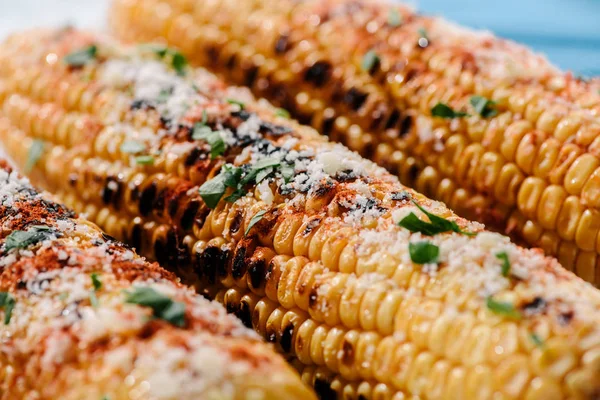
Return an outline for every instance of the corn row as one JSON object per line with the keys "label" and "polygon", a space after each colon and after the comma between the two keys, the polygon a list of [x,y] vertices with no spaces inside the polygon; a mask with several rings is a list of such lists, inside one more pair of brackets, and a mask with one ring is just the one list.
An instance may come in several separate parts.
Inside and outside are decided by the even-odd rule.
{"label": "corn row", "polygon": [[15,35],[0,46],[0,139],[18,165],[30,167],[32,179],[57,193],[67,203],[94,220],[109,233],[126,240],[145,255],[159,260],[168,268],[196,284],[201,293],[220,302],[283,352],[323,397],[392,399],[509,398],[541,399],[592,398],[600,391],[600,292],[536,250],[524,250],[498,234],[484,231],[481,225],[458,217],[443,205],[401,185],[394,175],[290,119],[263,101],[255,102],[247,90],[226,86],[206,71],[189,68],[179,52],[159,45],[123,47],[105,38],[67,30]]}
{"label": "corn row", "polygon": [[[259,341],[257,336],[215,303],[210,303],[179,283],[173,274],[141,258],[127,247],[113,240],[94,225],[35,191],[30,184],[1,162],[0,173],[1,272],[0,276],[2,328],[3,343],[0,352],[0,398],[5,399],[211,399],[247,399],[247,393],[255,393],[258,398],[312,398],[311,394],[285,362],[268,347]],[[169,303],[169,312],[151,305]],[[134,300],[136,295],[145,294],[146,301]]]}
{"label": "corn row", "polygon": [[[120,38],[138,40],[160,39],[180,48],[196,64],[206,66],[234,83],[250,86],[254,93],[290,110],[294,116],[398,175],[403,183],[446,204],[460,215],[475,219],[558,258],[564,266],[590,282],[600,283],[600,119],[600,86],[598,82],[586,83],[555,70],[547,61],[514,44],[483,34],[471,32],[436,18],[423,17],[406,8],[374,2],[346,0],[317,0],[298,2],[290,0],[256,0],[244,2],[221,0],[202,2],[189,0],[116,0],[111,21]],[[439,103],[464,114],[454,118],[435,117],[432,110]],[[480,112],[469,103],[479,99]]]}

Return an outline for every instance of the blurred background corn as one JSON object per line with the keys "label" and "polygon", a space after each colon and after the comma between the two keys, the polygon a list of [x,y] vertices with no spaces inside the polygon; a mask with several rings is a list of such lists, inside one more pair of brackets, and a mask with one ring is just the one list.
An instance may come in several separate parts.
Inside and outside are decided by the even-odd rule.
{"label": "blurred background corn", "polygon": [[[539,247],[588,281],[599,283],[600,221],[600,83],[579,80],[552,67],[546,60],[520,46],[485,33],[472,32],[437,18],[423,17],[406,8],[377,2],[346,0],[256,0],[240,2],[228,0],[195,1],[191,0],[114,0],[111,24],[119,37],[129,40],[162,40],[181,49],[196,64],[205,66],[234,83],[250,86],[255,94],[288,109],[292,115],[398,175],[404,184],[443,202],[460,215],[483,222],[492,229],[505,232],[520,242]],[[470,115],[454,118],[432,117],[432,110],[438,103]]]}
{"label": "blurred background corn", "polygon": [[2,341],[0,352],[0,397],[7,400],[38,399],[186,400],[209,399],[247,400],[250,393],[259,399],[309,399],[315,397],[282,358],[216,303],[211,303],[180,284],[176,277],[154,263],[147,262],[127,247],[107,236],[96,226],[35,191],[28,182],[0,161],[0,209],[1,241],[0,306]]}
{"label": "blurred background corn", "polygon": [[105,38],[69,30],[31,32],[10,37],[0,48],[0,140],[19,166],[28,172],[37,183],[54,191],[61,199],[96,222],[111,235],[128,240],[140,253],[155,259],[196,286],[206,297],[217,300],[281,351],[324,399],[593,399],[600,391],[600,292],[538,251],[520,248],[501,235],[483,230],[480,224],[459,218],[443,205],[402,186],[394,175],[288,118],[285,111],[254,100],[247,90],[227,86],[205,71],[189,68],[179,52],[156,44],[125,48]]}

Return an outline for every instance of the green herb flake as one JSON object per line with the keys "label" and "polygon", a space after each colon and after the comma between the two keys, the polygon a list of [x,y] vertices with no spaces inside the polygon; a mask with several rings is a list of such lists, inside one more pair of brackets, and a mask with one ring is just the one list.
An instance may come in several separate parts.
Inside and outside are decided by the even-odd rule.
{"label": "green herb flake", "polygon": [[470,103],[478,114],[484,118],[488,118],[496,116],[498,114],[498,110],[495,108],[496,104],[495,102],[486,98],[481,96],[475,95],[470,98]]}
{"label": "green herb flake", "polygon": [[493,313],[505,316],[509,318],[517,319],[521,319],[522,315],[519,311],[515,309],[515,306],[511,303],[507,302],[495,301],[491,296],[487,298],[486,303],[487,308]]}
{"label": "green herb flake", "polygon": [[206,125],[208,121],[208,114],[205,108],[202,112],[202,119],[200,123],[202,125]]}
{"label": "green herb flake", "polygon": [[185,327],[185,304],[183,303],[174,301],[167,296],[149,287],[137,287],[131,292],[127,292],[126,303],[138,305],[151,308],[153,311],[153,315],[155,318],[164,320],[178,327]]}
{"label": "green herb flake", "polygon": [[58,296],[59,300],[64,301],[69,297],[69,294],[67,292],[63,292]]}
{"label": "green herb flake", "polygon": [[439,256],[439,247],[435,245],[428,241],[422,241],[418,242],[409,242],[409,252],[411,259],[414,263],[420,264],[437,263]]}
{"label": "green herb flake", "polygon": [[120,151],[124,153],[134,154],[139,153],[145,150],[146,146],[142,143],[132,140],[125,140],[120,146]]}
{"label": "green herb flake", "polygon": [[373,50],[369,50],[364,56],[362,60],[361,67],[362,70],[368,72],[372,72],[375,66],[379,64],[380,62],[380,58],[377,53]]}
{"label": "green herb flake", "polygon": [[90,275],[94,290],[97,291],[101,289],[102,287],[102,283],[97,273],[93,273]]}
{"label": "green herb flake", "polygon": [[12,316],[12,312],[16,303],[16,301],[12,295],[8,292],[0,292],[0,308],[4,309],[4,324],[7,325],[9,324]]}
{"label": "green herb flake", "polygon": [[417,207],[429,218],[430,222],[423,221],[412,212],[397,223],[398,225],[412,232],[419,232],[426,235],[431,236],[435,235],[439,233],[449,232],[451,231],[471,236],[476,234],[461,230],[459,226],[454,222],[438,216],[429,212],[421,206],[414,200],[412,200],[416,207]]}
{"label": "green herb flake", "polygon": [[446,119],[461,118],[469,115],[468,113],[460,111],[456,111],[447,105],[442,103],[437,103],[431,110],[431,115],[435,117],[446,118]]}
{"label": "green herb flake", "polygon": [[98,299],[95,291],[91,291],[89,295],[90,303],[91,304],[93,308],[97,308],[99,305],[99,301]]}
{"label": "green herb flake", "polygon": [[82,49],[72,52],[64,57],[63,61],[68,65],[72,67],[82,67],[87,64],[95,60],[97,55],[97,50],[98,50],[96,45],[91,45]]}
{"label": "green herb flake", "polygon": [[546,345],[545,344],[543,340],[540,336],[535,333],[531,333],[530,336],[530,338],[535,345],[540,348],[542,348]]}
{"label": "green herb flake", "polygon": [[185,71],[188,64],[188,62],[186,58],[183,54],[176,50],[163,45],[157,44],[144,44],[139,46],[142,50],[146,50],[154,53],[160,58],[170,63],[171,67],[175,70],[178,75],[183,76],[185,75]]}
{"label": "green herb flake", "polygon": [[155,161],[155,159],[153,156],[149,155],[138,155],[140,156],[136,156],[135,159],[136,164],[141,165],[153,165]]}
{"label": "green herb flake", "polygon": [[495,254],[496,258],[502,261],[501,270],[501,272],[504,277],[508,277],[510,273],[511,264],[507,253],[504,251]]}
{"label": "green herb flake", "polygon": [[183,76],[185,75],[185,70],[187,66],[188,63],[186,57],[181,54],[180,52],[176,51],[173,50],[171,54],[172,59],[171,60],[171,64],[173,68],[177,73],[178,75]]}
{"label": "green herb flake", "polygon": [[225,153],[226,145],[219,131],[212,131],[210,127],[207,126],[200,123],[196,123],[193,130],[192,135],[192,139],[197,140],[204,140],[209,144],[211,153],[211,160]]}
{"label": "green herb flake", "polygon": [[5,239],[4,248],[7,252],[13,249],[19,249],[26,248],[48,238],[52,232],[50,228],[46,226],[39,225],[37,226],[32,226],[26,231],[17,230],[10,233]]}
{"label": "green herb flake", "polygon": [[269,210],[260,210],[251,218],[250,222],[245,231],[245,235],[246,237],[254,225],[260,221],[268,211]]}
{"label": "green herb flake", "polygon": [[245,103],[238,100],[233,99],[229,98],[225,100],[227,101],[226,102],[233,105],[238,105],[242,111],[245,107]]}
{"label": "green herb flake", "polygon": [[285,183],[287,184],[291,181],[295,174],[295,166],[290,164],[282,164],[281,167],[281,173]]}
{"label": "green herb flake", "polygon": [[37,163],[40,159],[44,152],[45,142],[41,140],[37,139],[32,142],[32,143],[29,149],[26,163],[24,167],[24,172],[27,173],[31,172],[33,168]]}
{"label": "green herb flake", "polygon": [[402,23],[402,17],[397,9],[391,9],[389,13],[388,12],[388,17],[387,22],[390,27],[397,27],[401,25]]}
{"label": "green herb flake", "polygon": [[227,187],[225,183],[225,176],[221,173],[212,179],[205,182],[199,189],[199,193],[205,203],[210,209],[215,209],[225,192]]}
{"label": "green herb flake", "polygon": [[275,114],[276,116],[288,119],[290,118],[290,113],[285,109],[281,108],[277,108],[275,111]]}

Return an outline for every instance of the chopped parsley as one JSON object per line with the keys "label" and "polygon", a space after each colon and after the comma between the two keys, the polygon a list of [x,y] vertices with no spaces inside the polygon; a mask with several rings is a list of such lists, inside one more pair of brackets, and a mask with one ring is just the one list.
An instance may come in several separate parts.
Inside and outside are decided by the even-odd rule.
{"label": "chopped parsley", "polygon": [[540,348],[543,348],[545,344],[544,343],[543,339],[538,335],[535,333],[531,333],[530,336],[530,338],[535,345]]}
{"label": "chopped parsley", "polygon": [[402,23],[402,17],[397,9],[391,9],[388,14],[387,24],[392,27],[397,27],[401,25]]}
{"label": "chopped parsley", "polygon": [[418,242],[409,242],[409,252],[411,259],[414,263],[420,264],[437,263],[439,256],[439,247],[435,245],[428,241],[422,241]]}
{"label": "chopped parsley", "polygon": [[96,59],[98,49],[96,45],[91,45],[82,49],[72,52],[64,57],[63,61],[68,65],[72,67],[82,67]]}
{"label": "chopped parsley", "polygon": [[124,153],[129,153],[133,154],[143,152],[146,148],[146,146],[142,143],[132,140],[125,140],[120,146],[120,151]]}
{"label": "chopped parsley", "polygon": [[12,316],[12,312],[16,303],[16,301],[12,295],[8,292],[0,292],[0,308],[3,308],[5,313],[4,318],[4,324],[7,325],[9,324]]}
{"label": "chopped parsley", "polygon": [[252,227],[261,220],[268,211],[269,210],[260,210],[252,217],[248,226],[245,231],[245,236],[247,236]]}
{"label": "chopped parsley", "polygon": [[282,164],[281,167],[281,173],[285,183],[289,183],[294,176],[295,174],[295,166],[291,164]]}
{"label": "chopped parsley", "polygon": [[160,58],[170,63],[171,67],[175,70],[178,75],[183,76],[185,75],[185,70],[188,63],[186,57],[178,51],[169,47],[158,44],[145,44],[140,46],[140,48],[150,51],[154,53]]}
{"label": "chopped parsley", "polygon": [[277,108],[275,111],[275,115],[284,118],[289,119],[290,117],[290,113],[285,109],[281,108]]}
{"label": "chopped parsley", "polygon": [[496,116],[498,114],[498,110],[495,108],[496,104],[494,101],[485,98],[481,96],[475,95],[470,98],[470,103],[478,114],[484,118],[488,118]]}
{"label": "chopped parsley", "polygon": [[507,302],[495,301],[491,296],[487,298],[486,303],[487,308],[492,312],[496,314],[503,315],[507,317],[517,319],[521,319],[522,316],[520,312],[516,309],[512,303]]}
{"label": "chopped parsley", "polygon": [[153,156],[149,155],[138,155],[140,156],[136,156],[135,159],[136,164],[141,165],[153,165],[155,161],[155,159]]}
{"label": "chopped parsley", "polygon": [[454,222],[438,216],[429,212],[418,204],[414,199],[413,203],[429,218],[430,222],[423,221],[412,212],[397,223],[398,225],[412,232],[419,232],[426,235],[431,236],[442,233],[451,231],[467,235],[476,235],[472,233],[461,230],[459,226]]}
{"label": "chopped parsley", "polygon": [[29,149],[26,163],[23,170],[27,173],[31,172],[31,171],[43,154],[45,143],[44,141],[37,139],[32,142],[32,143]]}
{"label": "chopped parsley", "polygon": [[50,227],[41,225],[31,226],[27,231],[18,230],[11,232],[6,238],[4,245],[5,252],[14,249],[19,249],[26,248],[30,246],[46,239],[53,233]]}
{"label": "chopped parsley", "polygon": [[362,60],[361,67],[362,70],[368,72],[372,72],[373,69],[378,65],[380,61],[380,57],[378,55],[375,51],[376,50],[369,50],[364,56]]}
{"label": "chopped parsley", "polygon": [[448,119],[465,117],[470,115],[465,112],[460,111],[456,111],[447,105],[442,103],[437,103],[431,110],[431,115],[435,117],[446,118]]}
{"label": "chopped parsley", "polygon": [[90,276],[92,281],[93,289],[90,293],[89,298],[90,296],[90,303],[92,307],[97,308],[99,304],[99,302],[96,293],[98,291],[102,288],[102,284],[97,273],[92,273]]}
{"label": "chopped parsley", "polygon": [[153,315],[155,318],[164,320],[176,326],[181,327],[185,327],[185,304],[181,302],[177,302],[165,295],[149,287],[137,287],[131,292],[126,292],[127,296],[126,303],[133,304],[151,308],[153,311]]}
{"label": "chopped parsley", "polygon": [[510,261],[508,255],[505,251],[500,252],[496,253],[496,258],[502,261],[501,272],[504,277],[508,277],[509,275],[511,266]]}
{"label": "chopped parsley", "polygon": [[219,131],[212,131],[211,128],[201,123],[195,123],[192,134],[192,139],[197,140],[204,140],[209,144],[210,148],[211,156],[211,160],[223,154],[226,149],[226,145]]}
{"label": "chopped parsley", "polygon": [[245,103],[238,100],[233,99],[229,98],[225,100],[227,101],[226,102],[233,105],[238,105],[242,111],[245,107]]}
{"label": "chopped parsley", "polygon": [[[206,182],[199,188],[199,192],[205,203],[209,208],[214,209],[228,188],[235,189],[233,193],[224,199],[227,201],[233,202],[246,195],[245,186],[249,184],[257,184],[282,167],[280,159],[273,157],[268,157],[258,161],[247,170],[247,169],[230,165],[225,165],[219,174],[212,179]],[[289,168],[286,172],[289,173]]]}

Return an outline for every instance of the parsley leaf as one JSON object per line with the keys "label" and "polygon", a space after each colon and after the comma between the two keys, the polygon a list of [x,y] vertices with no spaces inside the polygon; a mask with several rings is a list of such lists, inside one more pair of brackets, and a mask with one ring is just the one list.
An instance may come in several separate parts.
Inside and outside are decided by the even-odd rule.
{"label": "parsley leaf", "polygon": [[33,168],[42,156],[44,150],[45,142],[41,140],[37,139],[32,142],[32,143],[29,149],[26,163],[23,170],[27,173],[31,172]]}
{"label": "parsley leaf", "polygon": [[503,315],[507,317],[517,319],[521,319],[522,315],[518,310],[516,310],[513,304],[507,302],[495,301],[491,296],[487,298],[486,303],[487,308],[492,312],[496,314]]}
{"label": "parsley leaf", "polygon": [[397,27],[401,25],[402,23],[402,17],[397,9],[391,9],[389,13],[388,14],[387,24],[392,27]]}
{"label": "parsley leaf", "polygon": [[446,118],[448,119],[465,117],[470,115],[465,112],[460,111],[456,111],[447,105],[442,103],[437,103],[431,110],[431,115],[435,117]]}
{"label": "parsley leaf", "polygon": [[245,231],[244,237],[245,236],[247,236],[252,227],[261,220],[268,211],[269,210],[260,210],[252,217]]}
{"label": "parsley leaf", "polygon": [[233,99],[229,98],[225,100],[227,101],[226,102],[233,105],[238,105],[242,111],[245,107],[245,103],[238,100]]}
{"label": "parsley leaf", "polygon": [[505,278],[509,276],[511,266],[510,261],[508,255],[505,251],[503,251],[495,254],[496,258],[497,258],[502,261],[502,265],[501,270],[502,274]]}
{"label": "parsley leaf", "polygon": [[186,57],[181,54],[181,53],[177,51],[171,50],[171,64],[174,69],[177,73],[177,74],[181,76],[185,75],[185,69],[188,63]]}
{"label": "parsley leaf", "polygon": [[544,346],[544,342],[542,338],[538,335],[535,333],[531,333],[530,336],[530,338],[534,344],[538,347],[543,348]]}
{"label": "parsley leaf", "polygon": [[102,283],[97,273],[92,273],[90,276],[91,278],[94,290],[97,291],[101,289],[102,287]]}
{"label": "parsley leaf", "polygon": [[124,153],[129,153],[133,154],[143,152],[146,148],[146,146],[142,143],[132,140],[125,140],[120,146],[120,151]]}
{"label": "parsley leaf", "polygon": [[164,320],[178,327],[185,327],[185,304],[183,303],[174,301],[167,296],[149,287],[137,287],[131,292],[127,292],[126,303],[148,307],[152,309],[154,317],[160,319]]}
{"label": "parsley leaf", "polygon": [[227,186],[225,182],[226,177],[224,173],[222,172],[212,179],[207,181],[199,188],[199,192],[202,198],[205,203],[210,209],[214,209],[218,204],[220,200],[224,194],[226,190]]}
{"label": "parsley leaf", "polygon": [[154,53],[160,58],[169,62],[172,67],[176,72],[177,74],[181,76],[185,75],[185,69],[188,63],[186,57],[178,51],[169,47],[158,44],[144,44],[139,46],[142,49],[150,51]]}
{"label": "parsley leaf", "polygon": [[68,65],[74,67],[82,67],[95,59],[97,54],[97,45],[91,45],[82,49],[72,52],[64,57],[63,61]]}
{"label": "parsley leaf", "polygon": [[478,114],[479,114],[484,118],[494,117],[498,114],[498,110],[495,108],[496,104],[495,102],[485,98],[485,97],[475,95],[470,98],[470,103]]}
{"label": "parsley leaf", "polygon": [[290,117],[290,113],[285,109],[281,108],[277,108],[275,111],[275,115],[284,118],[289,119]]}
{"label": "parsley leaf", "polygon": [[289,164],[282,164],[281,167],[281,173],[285,183],[289,183],[294,176],[295,174],[295,165]]}
{"label": "parsley leaf", "polygon": [[32,226],[26,231],[17,230],[10,233],[6,238],[4,245],[5,251],[9,251],[18,248],[26,248],[48,238],[51,233],[50,227],[40,225],[38,226]]}
{"label": "parsley leaf", "polygon": [[155,159],[153,156],[149,155],[138,155],[140,156],[136,156],[135,159],[136,164],[141,165],[153,165],[155,161]]}
{"label": "parsley leaf", "polygon": [[193,130],[192,135],[192,139],[197,140],[204,140],[209,144],[211,153],[211,159],[214,159],[224,153],[226,149],[226,145],[219,131],[213,131],[207,126],[200,123],[196,123]]}
{"label": "parsley leaf", "polygon": [[429,236],[437,234],[451,231],[468,235],[475,235],[475,233],[466,232],[460,229],[456,222],[445,219],[429,212],[418,204],[414,199],[413,203],[428,217],[431,222],[427,222],[420,219],[412,212],[397,223],[398,225],[407,229],[412,232],[419,232]]}
{"label": "parsley leaf", "polygon": [[361,67],[362,70],[367,72],[372,73],[374,68],[380,63],[380,58],[377,53],[373,50],[369,50],[364,56],[362,60]]}
{"label": "parsley leaf", "polygon": [[435,245],[428,241],[422,241],[418,242],[409,242],[409,253],[412,261],[418,264],[437,263],[439,255],[439,247]]}
{"label": "parsley leaf", "polygon": [[4,320],[4,324],[7,325],[9,324],[12,316],[12,312],[16,303],[16,301],[12,295],[8,292],[0,292],[0,308],[3,308],[5,313]]}

